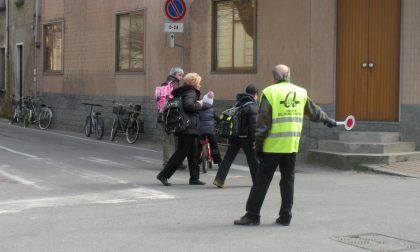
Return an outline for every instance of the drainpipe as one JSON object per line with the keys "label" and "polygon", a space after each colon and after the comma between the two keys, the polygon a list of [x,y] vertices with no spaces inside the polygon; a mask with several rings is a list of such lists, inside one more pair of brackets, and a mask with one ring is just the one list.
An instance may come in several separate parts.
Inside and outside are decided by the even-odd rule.
{"label": "drainpipe", "polygon": [[5,41],[5,77],[4,75],[5,83],[5,91],[7,94],[9,82],[8,80],[9,62],[9,56],[8,58],[9,52],[8,53],[9,43],[9,8],[8,4],[9,0],[5,0],[6,13],[5,32],[6,30]]}
{"label": "drainpipe", "polygon": [[185,47],[182,45],[174,43],[176,44],[173,46],[180,48],[181,48],[181,52],[182,68],[185,72],[186,71],[185,66],[186,68],[185,63]]}
{"label": "drainpipe", "polygon": [[39,0],[35,0],[35,6],[34,35],[34,55],[33,84],[33,91],[32,93],[33,97],[37,97],[38,89],[37,91],[38,75],[38,69],[37,65],[38,61],[38,55],[40,46],[39,37],[39,32],[40,6]]}

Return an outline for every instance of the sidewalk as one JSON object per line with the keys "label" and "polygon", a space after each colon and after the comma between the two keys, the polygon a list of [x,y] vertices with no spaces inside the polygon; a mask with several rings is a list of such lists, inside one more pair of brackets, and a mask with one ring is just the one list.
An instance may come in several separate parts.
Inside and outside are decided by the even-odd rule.
{"label": "sidewalk", "polygon": [[420,160],[416,161],[409,161],[396,163],[392,163],[388,165],[371,165],[367,166],[371,171],[378,172],[393,175],[397,175],[401,176],[410,177],[420,178]]}
{"label": "sidewalk", "polygon": [[[392,175],[409,177],[420,178],[420,160],[418,161],[411,161],[395,163],[388,165],[367,165],[368,171]],[[101,141],[118,144],[129,146],[151,149],[162,153],[162,145],[160,141],[159,137],[145,134],[140,134],[139,139],[133,144],[128,144],[122,134],[118,134],[115,141],[111,142],[108,135],[104,135],[103,139],[96,141]],[[82,132],[78,132],[68,131],[53,129],[49,129],[45,131],[71,136],[74,137],[86,138]],[[246,158],[242,150],[238,154],[233,164],[233,165],[248,166],[247,163]],[[306,167],[313,165],[302,160],[297,160],[298,166],[304,166]],[[222,144],[221,143],[220,148],[222,156],[223,157],[228,145]],[[8,120],[4,118],[0,118],[0,123],[4,124],[8,124]],[[30,128],[34,129],[38,129],[35,125],[31,125]],[[93,137],[89,138],[93,140],[97,140]],[[16,125],[16,127],[23,127],[20,125]],[[318,164],[313,166],[319,166]]]}

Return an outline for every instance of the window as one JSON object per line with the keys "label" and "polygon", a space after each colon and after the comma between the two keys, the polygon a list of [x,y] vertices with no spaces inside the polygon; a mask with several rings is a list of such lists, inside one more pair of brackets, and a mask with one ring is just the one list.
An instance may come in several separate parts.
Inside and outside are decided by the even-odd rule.
{"label": "window", "polygon": [[130,13],[117,15],[117,65],[117,71],[124,72],[140,72],[144,71],[144,11],[138,11]]}
{"label": "window", "polygon": [[48,24],[44,26],[44,72],[63,72],[63,22],[59,22]]}
{"label": "window", "polygon": [[256,63],[254,50],[255,48],[256,0],[221,0],[219,1],[214,1],[214,18],[213,23],[214,27],[213,31],[213,63],[212,61],[213,71],[246,71],[255,70]]}

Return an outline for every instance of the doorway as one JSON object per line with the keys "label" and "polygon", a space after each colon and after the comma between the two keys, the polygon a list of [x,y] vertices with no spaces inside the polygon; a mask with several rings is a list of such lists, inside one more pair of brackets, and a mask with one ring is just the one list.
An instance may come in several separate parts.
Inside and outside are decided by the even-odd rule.
{"label": "doorway", "polygon": [[351,113],[360,121],[398,121],[399,95],[400,24],[401,20],[401,0],[337,0],[337,19],[336,90],[336,118],[341,120]]}
{"label": "doorway", "polygon": [[0,48],[0,90],[4,91],[6,88],[5,82],[6,84],[5,75],[5,68],[6,64],[5,55],[5,48]]}
{"label": "doorway", "polygon": [[16,47],[16,91],[15,93],[17,98],[21,101],[21,99],[23,96],[23,44],[17,44]]}

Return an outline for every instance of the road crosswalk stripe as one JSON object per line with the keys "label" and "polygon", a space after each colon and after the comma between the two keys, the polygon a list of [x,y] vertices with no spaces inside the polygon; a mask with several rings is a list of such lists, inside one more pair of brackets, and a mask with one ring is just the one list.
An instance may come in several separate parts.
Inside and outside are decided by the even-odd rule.
{"label": "road crosswalk stripe", "polygon": [[30,158],[37,158],[39,157],[26,153],[17,151],[3,146],[0,146],[0,149],[2,149],[11,153],[23,156]]}
{"label": "road crosswalk stripe", "polygon": [[0,165],[0,174],[5,177],[13,181],[15,181],[21,184],[33,187],[34,188],[41,190],[46,190],[47,188],[37,185],[36,182],[34,182],[24,178],[18,176],[5,171],[3,170],[6,169],[10,166],[6,165]]}
{"label": "road crosswalk stripe", "polygon": [[60,207],[73,206],[89,204],[114,204],[140,202],[150,200],[163,200],[176,198],[175,196],[159,191],[142,187],[133,189],[114,191],[99,193],[94,193],[81,195],[58,197],[52,197],[33,199],[16,200],[10,201],[0,202],[0,214],[14,213],[37,208]]}

